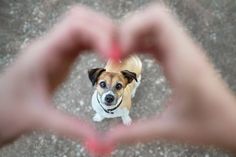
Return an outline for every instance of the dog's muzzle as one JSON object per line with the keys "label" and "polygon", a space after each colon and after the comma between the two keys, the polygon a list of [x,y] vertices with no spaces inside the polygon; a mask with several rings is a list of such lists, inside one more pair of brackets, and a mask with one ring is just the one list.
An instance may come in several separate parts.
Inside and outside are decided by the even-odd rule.
{"label": "dog's muzzle", "polygon": [[112,91],[108,91],[108,92],[103,94],[101,98],[102,102],[107,106],[111,106],[116,104],[117,100],[116,97]]}
{"label": "dog's muzzle", "polygon": [[105,101],[107,104],[111,104],[115,99],[115,97],[113,95],[109,94],[105,96]]}

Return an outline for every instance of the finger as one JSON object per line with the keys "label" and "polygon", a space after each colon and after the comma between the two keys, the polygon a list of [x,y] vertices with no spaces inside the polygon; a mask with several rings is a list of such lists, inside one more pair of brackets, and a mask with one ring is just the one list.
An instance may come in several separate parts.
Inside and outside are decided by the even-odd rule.
{"label": "finger", "polygon": [[90,138],[86,140],[84,146],[85,144],[86,149],[87,149],[91,156],[109,156],[114,149],[114,147],[113,143],[108,142],[104,139],[101,138],[103,137],[97,137],[96,139],[94,138]]}
{"label": "finger", "polygon": [[[203,78],[198,77],[194,79],[196,73],[206,73],[211,77],[215,73],[205,54],[204,50],[202,50],[200,46],[193,41],[190,36],[184,28],[170,12],[165,6],[161,5],[154,5],[156,6],[148,7],[143,13],[139,13],[131,18],[126,20],[121,27],[121,41],[122,52],[126,55],[132,52],[137,51],[148,51],[158,60],[162,67],[164,71],[165,75],[170,82],[171,86],[178,89],[181,88],[185,90],[197,82],[201,82]],[[149,47],[146,43],[150,43]]]}
{"label": "finger", "polygon": [[140,23],[140,21],[138,17],[140,17],[141,21],[143,21],[143,18],[139,16],[143,15],[141,14],[137,14],[137,15],[130,19],[130,18],[123,22],[120,29],[120,41],[123,54],[122,54],[124,57],[129,55],[129,53],[131,53],[140,49],[139,44],[138,45],[140,38],[142,38],[142,34],[143,34],[148,30],[148,26],[146,24],[142,23]]}
{"label": "finger", "polygon": [[73,7],[71,12],[76,12],[72,14],[79,14],[81,17],[82,18],[89,23],[93,24],[97,27],[99,27],[106,30],[108,29],[108,30],[112,28],[113,26],[114,28],[114,24],[112,20],[113,19],[111,19],[106,15],[105,15],[102,13],[94,11],[91,9],[85,6],[77,6]]}
{"label": "finger", "polygon": [[63,136],[66,137],[71,138],[76,140],[80,139],[84,140],[93,137],[95,137],[95,132],[93,127],[86,122],[81,120],[80,119],[76,117],[62,112],[55,109],[50,109],[43,112],[42,113],[40,117],[39,115],[39,122],[37,127],[46,131],[51,131],[56,134],[63,137]]}
{"label": "finger", "polygon": [[[167,107],[164,112],[158,115],[147,120],[141,120],[134,123],[128,127],[122,126],[118,126],[112,129],[108,132],[107,136],[113,143],[120,144],[133,144],[139,142],[147,142],[157,140],[166,140],[183,143],[198,144],[205,144],[210,145],[215,144],[214,139],[216,136],[212,134],[213,132],[208,130],[208,128],[212,129],[214,127],[209,126],[209,122],[206,123],[200,120],[200,121],[193,118],[194,116],[188,112],[188,110],[181,108],[177,101],[172,99],[167,103]],[[203,127],[205,128],[200,130],[198,130]]]}
{"label": "finger", "polygon": [[[88,10],[84,8],[75,7],[65,16],[63,21],[56,25],[49,34],[31,44],[26,50],[27,51],[22,57],[16,64],[21,66],[27,64],[26,69],[27,73],[29,73],[29,68],[31,72],[38,73],[42,76],[46,77],[48,84],[50,85],[49,90],[52,91],[64,80],[68,73],[72,64],[81,51],[87,49],[93,49],[97,51],[106,58],[110,55],[110,51],[114,36],[114,28],[109,20],[101,15],[97,14],[96,16]],[[87,17],[86,13],[94,15],[92,17],[88,17]],[[99,21],[99,26],[97,26],[96,21]],[[90,19],[94,17],[94,20]]]}
{"label": "finger", "polygon": [[42,129],[46,131],[50,131],[58,135],[63,137],[67,137],[76,140],[82,140],[84,145],[90,154],[94,156],[94,155],[98,156],[102,155],[103,156],[108,155],[112,152],[114,147],[112,143],[111,143],[105,139],[103,139],[96,133],[95,128],[90,125],[84,121],[81,120],[73,116],[66,114],[54,109],[51,109],[44,112],[43,111],[40,117],[39,115],[40,119],[38,125],[36,128]]}
{"label": "finger", "polygon": [[[89,9],[82,7],[73,7],[69,12],[63,21],[55,27],[51,33],[47,37],[46,43],[49,41],[52,48],[48,48],[51,50],[54,48],[58,55],[61,49],[64,53],[69,51],[78,53],[78,50],[89,49],[94,49],[98,51],[104,46],[106,42],[106,46],[108,45],[110,40],[114,37],[115,28],[112,23],[112,21],[107,18],[103,15],[99,13],[95,13]],[[70,46],[62,46],[66,43],[72,47],[68,48]],[[66,50],[62,48],[63,47],[67,47]],[[104,51],[106,50],[101,50]]]}
{"label": "finger", "polygon": [[84,20],[87,24],[88,25],[84,28],[87,28],[91,35],[89,38],[93,39],[93,42],[90,43],[92,48],[98,51],[98,53],[104,57],[109,57],[110,49],[112,49],[112,44],[116,39],[117,34],[116,27],[113,23],[113,22],[110,18],[106,16],[101,13],[98,13],[88,8],[84,7],[74,7],[72,10],[73,14],[77,15],[76,14],[80,15],[80,18]]}
{"label": "finger", "polygon": [[[149,7],[143,11],[137,12],[132,16],[124,20],[123,24],[121,25],[120,32],[120,41],[122,49],[124,53],[124,55],[126,55],[135,51],[151,51],[152,46],[155,46],[156,42],[155,37],[158,31],[160,31],[161,27],[157,26],[160,25],[162,20],[163,20],[162,15],[163,14],[168,11],[168,10],[161,5],[156,5],[156,7]],[[160,16],[156,16],[157,14],[161,14]]]}
{"label": "finger", "polygon": [[155,120],[151,119],[153,120],[135,122],[130,126],[118,126],[114,128],[109,131],[107,136],[111,139],[110,140],[117,144],[133,144],[139,142],[144,142],[157,139],[159,138],[163,138],[163,133],[166,133],[160,125],[160,124],[157,123],[156,118]]}
{"label": "finger", "polygon": [[183,123],[179,123],[178,121],[174,121],[170,120],[166,117],[167,118],[161,118],[159,115],[158,117],[154,117],[147,120],[139,121],[134,123],[130,126],[119,126],[114,128],[109,131],[107,136],[111,139],[110,140],[117,144],[132,144],[140,142],[148,142],[158,140],[168,140],[173,141],[186,142],[185,138],[189,140],[187,142],[191,141],[190,140],[190,134],[191,136],[191,140],[194,136],[191,135],[196,135],[195,137],[197,137],[196,132],[196,129],[194,132],[193,128],[185,127],[187,126]]}
{"label": "finger", "polygon": [[112,143],[120,144],[124,143],[125,144],[131,144],[139,142],[145,142],[157,140],[172,140],[183,139],[183,138],[185,134],[188,129],[185,124],[180,121],[178,117],[179,114],[174,110],[176,106],[177,105],[173,103],[177,103],[172,99],[169,99],[169,100],[166,105],[167,107],[163,113],[160,113],[155,116],[145,120],[140,120],[136,122],[131,124],[131,126],[118,126],[111,129],[110,130],[107,134],[108,139],[113,142]]}

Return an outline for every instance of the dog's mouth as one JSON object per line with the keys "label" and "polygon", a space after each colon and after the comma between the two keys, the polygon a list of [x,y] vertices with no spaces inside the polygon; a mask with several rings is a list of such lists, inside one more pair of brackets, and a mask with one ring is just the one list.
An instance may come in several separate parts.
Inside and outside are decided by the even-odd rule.
{"label": "dog's mouth", "polygon": [[104,101],[104,104],[109,107],[116,105],[117,101],[116,98],[114,101],[110,102],[108,102]]}
{"label": "dog's mouth", "polygon": [[112,103],[105,102],[105,105],[108,106],[112,106],[114,104]]}
{"label": "dog's mouth", "polygon": [[115,95],[112,93],[108,93],[110,92],[103,94],[101,98],[101,100],[104,105],[109,107],[115,105],[117,101],[116,95]]}

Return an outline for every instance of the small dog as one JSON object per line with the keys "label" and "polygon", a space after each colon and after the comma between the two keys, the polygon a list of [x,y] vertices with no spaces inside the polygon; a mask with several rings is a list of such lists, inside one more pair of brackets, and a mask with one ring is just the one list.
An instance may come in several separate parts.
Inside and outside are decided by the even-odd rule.
{"label": "small dog", "polygon": [[106,118],[110,118],[121,117],[124,125],[131,125],[132,120],[129,115],[130,110],[131,106],[131,100],[135,95],[138,86],[140,85],[142,68],[142,63],[140,59],[136,56],[131,56],[123,61],[118,62],[114,62],[109,60],[105,68],[97,68],[89,70],[88,73],[89,78],[93,86],[96,85],[96,89],[92,97],[92,107],[96,113],[93,118],[94,121],[99,122]]}

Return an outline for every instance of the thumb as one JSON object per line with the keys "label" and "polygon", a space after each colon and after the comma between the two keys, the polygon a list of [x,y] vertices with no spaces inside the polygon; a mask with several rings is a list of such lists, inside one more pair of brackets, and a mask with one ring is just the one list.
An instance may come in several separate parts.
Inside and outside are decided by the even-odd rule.
{"label": "thumb", "polygon": [[71,115],[67,113],[63,113],[62,111],[57,110],[53,108],[50,108],[41,114],[40,122],[38,127],[43,130],[46,131],[51,131],[56,134],[60,136],[65,136],[69,138],[75,139],[79,139],[83,140],[94,136],[95,132],[95,130],[91,125],[86,122],[82,120],[77,117]]}
{"label": "thumb", "polygon": [[179,122],[178,120],[173,120],[173,118],[162,114],[159,115],[145,120],[140,120],[134,123],[130,126],[118,126],[110,130],[107,134],[107,135],[113,143],[120,144],[124,143],[125,144],[133,144],[139,142],[146,142],[156,140],[176,140],[181,141],[185,136],[188,131],[188,127],[187,129],[184,124]]}
{"label": "thumb", "polygon": [[124,143],[129,144],[133,144],[139,142],[145,142],[156,139],[157,138],[159,139],[164,137],[168,131],[167,127],[160,121],[156,118],[151,118],[153,119],[145,120],[141,120],[134,123],[129,126],[123,126],[121,125],[114,128],[110,130],[107,134],[107,135],[113,143],[120,144]]}
{"label": "thumb", "polygon": [[105,138],[108,138],[103,136],[105,135],[101,135],[101,134],[96,137],[94,137],[86,139],[85,143],[84,144],[87,150],[91,156],[109,156],[111,154],[115,147],[115,144]]}

